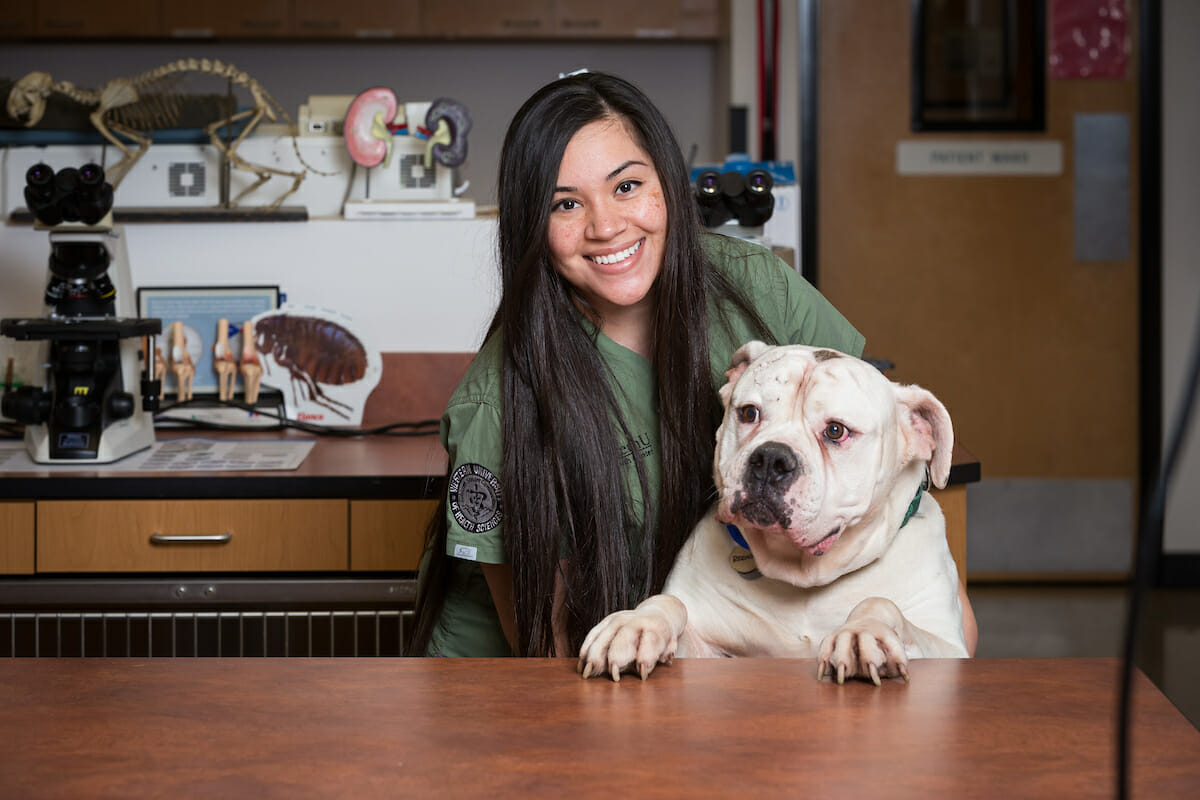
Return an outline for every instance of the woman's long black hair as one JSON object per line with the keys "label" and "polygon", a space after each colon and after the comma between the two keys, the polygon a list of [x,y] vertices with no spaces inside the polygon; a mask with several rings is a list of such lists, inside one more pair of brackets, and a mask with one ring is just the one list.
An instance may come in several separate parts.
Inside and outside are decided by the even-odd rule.
{"label": "woman's long black hair", "polygon": [[[769,338],[757,315],[709,263],[701,247],[702,228],[681,151],[665,118],[637,86],[604,73],[582,73],[553,81],[529,98],[511,122],[501,152],[498,188],[502,296],[489,333],[503,336],[503,441],[502,496],[507,559],[512,566],[519,649],[522,655],[554,654],[554,589],[562,558],[569,560],[563,610],[571,653],[577,652],[587,631],[605,615],[661,589],[677,553],[711,498],[713,442],[719,407],[713,385],[708,346],[709,298],[715,295],[741,308]],[[652,159],[661,183],[668,214],[667,239],[655,293],[652,361],[657,380],[663,490],[657,510],[632,507],[622,469],[622,447],[633,440],[620,415],[608,373],[579,310],[584,302],[555,268],[549,251],[548,226],[559,166],[568,141],[585,125],[604,119],[620,122]],[[441,602],[435,583],[445,583],[434,567],[418,602],[418,623],[412,650],[424,647]],[[432,559],[445,560],[444,529],[433,545]],[[644,469],[637,463],[643,497],[651,497]],[[444,512],[434,523],[444,528]]]}

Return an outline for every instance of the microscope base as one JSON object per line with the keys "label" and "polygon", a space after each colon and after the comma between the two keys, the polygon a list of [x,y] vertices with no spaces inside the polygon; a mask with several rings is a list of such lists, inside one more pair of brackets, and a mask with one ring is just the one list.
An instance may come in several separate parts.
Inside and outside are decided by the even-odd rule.
{"label": "microscope base", "polygon": [[[52,433],[46,425],[27,425],[25,432],[25,444],[30,459],[36,463],[77,465],[111,463],[153,445],[155,441],[153,415],[144,413],[131,418],[112,423],[102,433],[95,457],[55,458],[50,456]],[[74,432],[57,433],[60,437],[82,435]]]}

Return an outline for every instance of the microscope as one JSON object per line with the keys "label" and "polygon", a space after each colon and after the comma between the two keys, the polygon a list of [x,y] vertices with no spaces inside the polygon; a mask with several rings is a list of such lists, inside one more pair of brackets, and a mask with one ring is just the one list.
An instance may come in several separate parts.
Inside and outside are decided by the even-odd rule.
{"label": "microscope", "polygon": [[49,276],[44,295],[45,317],[0,319],[0,334],[17,340],[40,342],[40,361],[45,371],[43,386],[23,386],[5,393],[0,403],[2,414],[25,426],[25,445],[32,460],[39,463],[109,463],[154,444],[153,414],[157,409],[161,377],[153,374],[154,338],[162,332],[161,319],[138,319],[122,232],[112,225],[113,190],[99,164],[55,170],[45,164],[36,164],[26,172],[25,198],[38,230],[48,230],[50,242]]}
{"label": "microscope", "polygon": [[695,194],[704,227],[715,228],[734,221],[743,229],[759,228],[772,216],[774,209],[773,180],[770,173],[765,170],[756,168],[744,174],[733,170],[722,172],[708,168],[696,176],[694,183]]}

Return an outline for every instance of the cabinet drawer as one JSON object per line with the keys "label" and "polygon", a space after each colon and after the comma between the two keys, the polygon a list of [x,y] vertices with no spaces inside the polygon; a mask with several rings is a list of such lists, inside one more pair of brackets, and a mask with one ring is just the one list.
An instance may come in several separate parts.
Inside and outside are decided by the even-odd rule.
{"label": "cabinet drawer", "polygon": [[348,569],[348,500],[174,500],[170,501],[44,501],[37,504],[37,568],[39,572],[325,571]]}
{"label": "cabinet drawer", "polygon": [[431,500],[357,500],[350,503],[351,569],[357,571],[385,570],[390,571],[417,571],[423,553],[426,530],[438,503]]}
{"label": "cabinet drawer", "polygon": [[35,519],[33,502],[0,502],[0,574],[32,574],[34,570]]}

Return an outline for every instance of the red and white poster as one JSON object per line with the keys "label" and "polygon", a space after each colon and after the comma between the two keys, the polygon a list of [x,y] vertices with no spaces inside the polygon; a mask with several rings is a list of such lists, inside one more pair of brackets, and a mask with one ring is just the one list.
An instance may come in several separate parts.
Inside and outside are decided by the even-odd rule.
{"label": "red and white poster", "polygon": [[1050,9],[1049,54],[1048,60],[1050,77],[1056,79],[1090,78],[1095,79],[1126,79],[1129,53],[1127,0],[1051,0]]}

